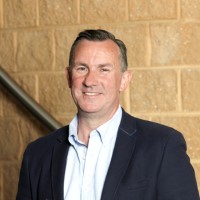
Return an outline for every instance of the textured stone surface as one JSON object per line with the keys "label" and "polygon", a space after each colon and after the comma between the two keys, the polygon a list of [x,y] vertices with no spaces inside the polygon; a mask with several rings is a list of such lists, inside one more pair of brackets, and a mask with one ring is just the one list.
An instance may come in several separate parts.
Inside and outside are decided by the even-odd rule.
{"label": "textured stone surface", "polygon": [[181,0],[181,17],[185,19],[200,19],[200,1],[198,0]]}
{"label": "textured stone surface", "polygon": [[0,29],[0,66],[2,66],[2,68],[9,72],[11,72],[15,70],[15,59],[14,36],[13,32],[7,31],[1,31]]}
{"label": "textured stone surface", "polygon": [[200,69],[185,69],[187,70],[182,70],[181,77],[182,95],[182,100],[183,110],[186,111],[200,111],[200,73]]}
{"label": "textured stone surface", "polygon": [[3,199],[3,182],[4,184],[3,179],[3,172],[1,164],[0,166],[0,199]]}
{"label": "textured stone surface", "polygon": [[163,24],[157,23],[159,24],[152,24],[150,30],[151,35],[152,57],[152,65],[164,65],[187,64],[200,64],[200,58],[199,54],[200,48],[200,24],[196,23],[192,23],[176,24],[178,23]]}
{"label": "textured stone surface", "polygon": [[129,0],[129,5],[130,18],[131,20],[150,19],[173,19],[177,18],[177,1],[171,0],[153,0],[149,1],[143,0]]}
{"label": "textured stone surface", "polygon": [[12,164],[13,163],[3,164],[3,182],[8,184],[5,184],[4,186],[3,199],[1,200],[12,200],[16,199],[16,194],[18,185],[19,169],[20,163],[16,163]]}
{"label": "textured stone surface", "polygon": [[64,114],[66,115],[57,117],[58,121],[64,126],[69,124],[73,118],[74,116],[74,114]]}
{"label": "textured stone surface", "polygon": [[22,143],[21,147],[22,149],[22,153],[20,154],[20,158],[22,158],[23,154],[24,151],[28,143],[29,143],[35,140],[40,137],[42,137],[50,133],[50,129],[49,131],[41,122],[34,118],[35,119],[24,118],[20,118],[18,125],[18,127],[19,131],[22,136]]}
{"label": "textured stone surface", "polygon": [[71,113],[75,113],[76,109],[75,108],[74,103],[70,95],[70,92],[68,88],[67,81],[65,77],[65,73],[63,72],[64,73],[52,74],[47,74],[39,76],[39,101],[41,105],[54,115],[58,114]]}
{"label": "textured stone surface", "polygon": [[127,88],[126,91],[122,92],[121,94],[120,103],[123,108],[128,112],[130,111],[129,98],[129,88]]}
{"label": "textured stone surface", "polygon": [[25,108],[21,102],[9,92],[5,89],[3,89],[2,92],[2,113],[3,117],[16,117],[16,118],[20,116],[28,117],[32,117],[32,116],[29,111]]}
{"label": "textured stone surface", "polygon": [[4,188],[3,187],[4,180],[3,179],[3,167],[1,163],[0,165],[0,199],[4,200],[3,197]]}
{"label": "textured stone surface", "polygon": [[176,71],[170,70],[140,70],[136,71],[137,70],[133,71],[133,76],[130,88],[130,92],[131,111],[132,113],[137,112],[151,112],[172,111],[176,111],[177,107],[177,76]]}
{"label": "textured stone surface", "polygon": [[[15,117],[23,115],[27,116],[30,115],[30,114],[18,100],[16,102],[16,98],[7,91],[4,89],[2,94],[3,96],[3,103],[2,101],[3,107],[3,115],[7,117],[11,117],[15,116]],[[14,79],[17,83],[30,97],[35,98],[36,94],[36,77],[33,75],[17,75],[19,76],[14,76]],[[13,77],[12,75],[11,77]]]}
{"label": "textured stone surface", "polygon": [[53,35],[51,31],[42,30],[34,31],[30,30],[32,31],[26,31],[18,32],[17,41],[17,70],[20,71],[48,71],[52,69],[53,65]]}
{"label": "textured stone surface", "polygon": [[181,37],[180,28],[178,24],[173,24],[169,23],[171,24],[155,24],[151,25],[150,29],[151,35],[152,56],[152,65],[162,65],[177,64],[181,62],[181,56],[180,49],[182,44],[181,43]]}
{"label": "textured stone surface", "polygon": [[192,65],[200,64],[200,58],[199,54],[200,50],[200,23],[186,23],[182,25],[181,30],[182,37],[180,51],[181,49],[182,60],[181,64],[194,64]]}
{"label": "textured stone surface", "polygon": [[199,144],[200,138],[200,117],[180,116],[175,117],[171,116],[172,117],[166,116],[162,116],[158,117],[153,117],[152,120],[169,126],[174,128],[179,131],[183,134],[186,140],[187,144],[187,148],[188,154],[189,154],[191,159],[198,160],[200,159],[200,148]]}
{"label": "textured stone surface", "polygon": [[40,24],[43,25],[47,25],[60,24],[60,25],[77,23],[78,18],[78,14],[77,13],[78,9],[77,0],[56,0],[52,1],[46,0],[41,0],[39,1],[40,19]]}
{"label": "textured stone surface", "polygon": [[36,76],[33,74],[22,74],[20,75],[15,75],[14,78],[17,84],[30,96],[34,99],[36,98]]}
{"label": "textured stone surface", "polygon": [[0,144],[0,150],[1,154],[0,155],[0,159],[1,161],[16,160],[18,159],[21,151],[21,146],[20,148],[21,142],[21,137],[19,133],[18,126],[18,120],[17,120],[10,118],[9,120],[5,118],[0,118],[0,131],[1,129],[0,136],[1,137]]}
{"label": "textured stone surface", "polygon": [[[0,0],[0,28],[4,27],[3,26],[3,9],[2,0]],[[0,192],[0,194],[1,194],[1,193]],[[1,196],[0,195],[0,197],[1,197]]]}
{"label": "textured stone surface", "polygon": [[4,8],[4,19],[5,27],[23,27],[32,26],[36,25],[36,1],[28,0],[7,0],[3,2]]}
{"label": "textured stone surface", "polygon": [[68,62],[70,49],[74,39],[75,39],[79,32],[83,30],[84,29],[80,28],[78,29],[57,29],[55,33],[55,37],[56,51],[56,70],[62,70],[64,71],[66,66],[68,66]]}
{"label": "textured stone surface", "polygon": [[56,63],[55,67],[58,71],[59,69],[63,71],[64,71],[66,66],[68,66],[69,50],[72,38],[71,39],[69,32],[68,34],[68,30],[57,30],[55,35],[56,51]]}
{"label": "textured stone surface", "polygon": [[126,3],[124,0],[120,0],[110,1],[104,0],[98,1],[100,0],[94,1],[83,0],[81,1],[80,2],[80,22],[83,23],[87,23],[114,22],[120,22],[127,21],[126,8]]}
{"label": "textured stone surface", "polygon": [[104,26],[100,26],[100,28],[102,28],[112,32],[115,36],[123,41],[127,47],[127,51],[128,61],[129,68],[136,67],[147,66],[149,62],[149,57],[148,38],[148,28],[147,24],[136,24],[136,25],[125,27],[118,27],[112,26],[114,27]]}
{"label": "textured stone surface", "polygon": [[2,93],[3,87],[4,86],[0,85],[0,117],[4,116],[3,115],[3,107],[2,103],[3,99],[3,94]]}

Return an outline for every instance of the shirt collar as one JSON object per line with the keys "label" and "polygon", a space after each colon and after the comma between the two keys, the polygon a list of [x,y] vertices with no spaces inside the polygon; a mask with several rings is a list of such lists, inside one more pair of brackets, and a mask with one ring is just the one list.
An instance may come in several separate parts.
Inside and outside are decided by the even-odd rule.
{"label": "shirt collar", "polygon": [[118,127],[119,127],[122,115],[122,110],[120,105],[117,110],[111,119],[102,125],[100,126],[96,129],[98,132],[101,138],[103,144],[106,145],[111,139],[117,135]]}
{"label": "shirt collar", "polygon": [[[120,105],[119,106],[117,110],[111,119],[97,128],[95,129],[99,135],[102,143],[105,145],[114,137],[116,137],[119,125],[120,125],[120,123],[122,115],[122,109]],[[79,140],[78,139],[77,131],[78,129],[78,117],[76,114],[75,116],[72,120],[69,125],[69,135],[68,139],[71,144],[75,144],[77,142],[84,144]],[[92,132],[95,130],[91,131]]]}
{"label": "shirt collar", "polygon": [[75,116],[72,120],[69,125],[69,135],[68,139],[69,141],[72,145],[76,145],[76,143],[80,143],[82,142],[78,140],[77,129],[78,131],[78,118],[76,114]]}

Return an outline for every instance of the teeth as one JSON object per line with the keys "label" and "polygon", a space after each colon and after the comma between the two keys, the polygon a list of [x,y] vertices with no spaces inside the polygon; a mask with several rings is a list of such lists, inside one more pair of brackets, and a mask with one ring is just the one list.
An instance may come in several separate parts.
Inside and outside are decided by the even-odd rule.
{"label": "teeth", "polygon": [[91,96],[93,96],[97,95],[97,93],[93,93],[85,92],[84,94]]}

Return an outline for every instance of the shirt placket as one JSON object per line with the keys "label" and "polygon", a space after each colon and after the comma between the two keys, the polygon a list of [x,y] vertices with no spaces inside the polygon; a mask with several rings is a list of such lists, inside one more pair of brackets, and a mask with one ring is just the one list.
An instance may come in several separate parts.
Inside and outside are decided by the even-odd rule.
{"label": "shirt placket", "polygon": [[82,197],[81,200],[93,200],[95,199],[94,192],[94,178],[96,167],[97,162],[100,150],[102,145],[99,137],[96,131],[92,131],[94,132],[91,132],[86,157],[85,161],[85,165],[83,175],[82,189],[81,196]]}

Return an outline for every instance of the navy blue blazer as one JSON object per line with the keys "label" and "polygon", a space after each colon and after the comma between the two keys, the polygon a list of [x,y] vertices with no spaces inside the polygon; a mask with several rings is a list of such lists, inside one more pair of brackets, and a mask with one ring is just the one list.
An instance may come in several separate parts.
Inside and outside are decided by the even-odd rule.
{"label": "navy blue blazer", "polygon": [[[183,137],[180,133],[173,129],[159,124],[135,118],[123,111],[121,123],[118,132],[113,154],[104,185],[102,193],[101,200],[199,200],[199,194],[194,172],[189,159],[186,153],[186,145]],[[64,176],[67,156],[69,147],[68,136],[68,125],[52,133],[29,144],[24,154],[20,175],[17,196],[17,200],[63,200],[63,192]]]}

